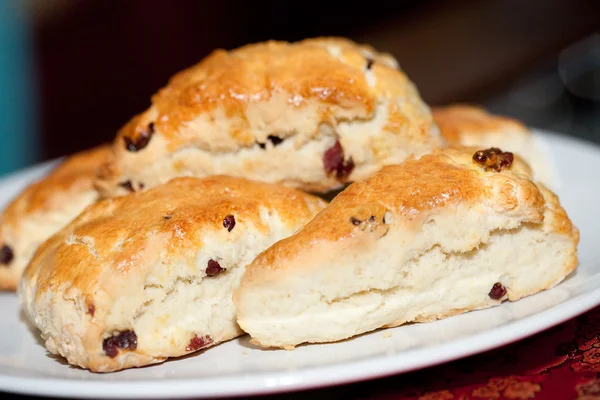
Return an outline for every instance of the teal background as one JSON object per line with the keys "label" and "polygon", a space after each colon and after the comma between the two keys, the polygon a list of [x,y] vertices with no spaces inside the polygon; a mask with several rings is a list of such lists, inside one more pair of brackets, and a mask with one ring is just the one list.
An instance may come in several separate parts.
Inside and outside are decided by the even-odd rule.
{"label": "teal background", "polygon": [[0,174],[4,174],[26,166],[37,161],[40,151],[36,133],[37,123],[37,114],[35,88],[35,71],[33,55],[33,48],[26,10],[23,1],[0,0]]}

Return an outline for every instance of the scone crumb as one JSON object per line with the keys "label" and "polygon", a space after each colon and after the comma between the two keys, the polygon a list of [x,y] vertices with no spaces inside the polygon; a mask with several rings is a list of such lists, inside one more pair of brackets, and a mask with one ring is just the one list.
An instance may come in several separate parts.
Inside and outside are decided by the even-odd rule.
{"label": "scone crumb", "polygon": [[510,152],[503,152],[501,149],[492,147],[492,148],[477,151],[473,156],[473,160],[487,171],[491,171],[500,172],[504,168],[510,168],[514,160],[514,155]]}
{"label": "scone crumb", "polygon": [[7,245],[3,245],[0,249],[0,264],[7,265],[9,265],[12,261],[14,257],[14,253],[11,247]]}
{"label": "scone crumb", "polygon": [[196,351],[213,343],[212,337],[208,336],[197,336],[195,333],[185,350],[188,351]]}
{"label": "scone crumb", "polygon": [[133,351],[137,349],[137,336],[134,331],[130,330],[125,330],[116,335],[104,339],[103,344],[103,349],[108,357],[114,358],[118,353],[120,349]]}
{"label": "scone crumb", "polygon": [[392,336],[392,332],[390,331],[388,331],[384,333],[383,336],[384,339],[391,338]]}
{"label": "scone crumb", "polygon": [[499,300],[507,294],[507,290],[501,283],[497,282],[493,285],[493,286],[489,293],[489,297],[495,300]]}

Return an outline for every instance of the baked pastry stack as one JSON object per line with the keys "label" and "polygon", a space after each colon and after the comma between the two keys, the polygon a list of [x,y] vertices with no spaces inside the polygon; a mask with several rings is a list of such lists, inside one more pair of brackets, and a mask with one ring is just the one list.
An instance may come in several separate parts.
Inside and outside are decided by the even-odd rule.
{"label": "baked pastry stack", "polygon": [[[413,321],[427,321],[520,298],[555,285],[576,267],[578,234],[554,194],[533,179],[528,154],[512,153],[508,133],[478,135],[471,144],[469,129],[451,130],[437,111],[436,119],[392,56],[341,38],[320,38],[291,43],[273,41],[245,46],[231,51],[218,50],[190,68],[177,74],[153,98],[150,108],[129,120],[92,168],[98,175],[84,202],[60,202],[69,212],[26,246],[29,252],[19,251],[20,266],[11,271],[14,283],[31,257],[19,284],[19,296],[30,320],[39,328],[49,351],[67,358],[68,363],[102,373],[156,363],[218,344],[248,331],[257,345],[291,348],[301,343],[336,341],[378,328]],[[329,205],[313,193],[325,197],[342,190]],[[41,185],[54,187],[51,174]],[[18,243],[5,232],[6,243]]]}

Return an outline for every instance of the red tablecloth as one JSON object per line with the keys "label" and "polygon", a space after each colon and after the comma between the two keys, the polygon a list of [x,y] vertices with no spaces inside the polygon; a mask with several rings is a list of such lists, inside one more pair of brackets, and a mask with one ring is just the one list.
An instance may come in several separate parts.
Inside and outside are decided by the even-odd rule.
{"label": "red tablecloth", "polygon": [[276,396],[283,399],[302,398],[401,400],[499,399],[548,399],[552,400],[573,399],[585,400],[600,399],[600,307],[579,317],[525,340],[485,353],[432,368],[378,380],[333,388]]}

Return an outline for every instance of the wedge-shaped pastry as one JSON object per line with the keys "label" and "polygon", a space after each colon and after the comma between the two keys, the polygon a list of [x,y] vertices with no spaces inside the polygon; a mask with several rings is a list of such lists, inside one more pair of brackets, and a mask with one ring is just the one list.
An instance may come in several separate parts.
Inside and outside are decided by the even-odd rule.
{"label": "wedge-shaped pastry", "polygon": [[153,98],[150,108],[135,117],[121,129],[114,143],[116,156],[102,171],[98,184],[105,195],[123,194],[130,190],[147,189],[177,176],[231,175],[301,188],[309,191],[324,192],[342,187],[345,182],[365,178],[386,164],[402,162],[408,155],[427,153],[444,142],[434,123],[429,107],[424,104],[415,86],[398,67],[396,60],[391,56],[341,38],[318,38],[292,43],[272,41],[249,45],[231,51],[217,50],[199,63],[177,74]]}
{"label": "wedge-shaped pastry", "polygon": [[261,254],[250,264],[234,299],[240,325],[257,345],[290,348],[305,342],[329,342],[347,338],[382,327],[391,327],[414,321],[430,321],[469,311],[498,305],[505,300],[513,301],[556,285],[576,268],[579,234],[553,193],[531,181],[526,168],[509,153],[499,150],[449,149],[439,153],[384,168],[367,180],[351,184],[305,227],[294,235],[277,243]]}
{"label": "wedge-shaped pastry", "polygon": [[21,301],[31,321],[40,329],[47,348],[51,353],[62,355],[71,364],[99,372],[106,372],[161,362],[169,357],[181,356],[235,337],[242,333],[235,320],[232,292],[238,285],[247,264],[260,252],[276,241],[292,234],[313,217],[325,204],[322,200],[291,188],[223,176],[202,179],[178,178],[148,191],[101,201],[89,207],[74,221],[42,245],[25,271],[19,289]]}
{"label": "wedge-shaped pastry", "polygon": [[30,185],[7,206],[0,217],[0,290],[16,290],[19,278],[38,246],[72,220],[86,207],[98,199],[98,193],[94,187],[97,170],[106,160],[110,151],[110,146],[102,146],[70,156],[55,168],[44,178]]}
{"label": "wedge-shaped pastry", "polygon": [[522,123],[515,119],[489,113],[483,107],[465,104],[454,104],[444,107],[433,107],[433,113],[434,119],[446,141],[451,146],[499,147],[506,151],[510,151],[519,155],[531,166],[536,180],[551,188],[558,186],[557,177],[549,157],[530,130]]}

